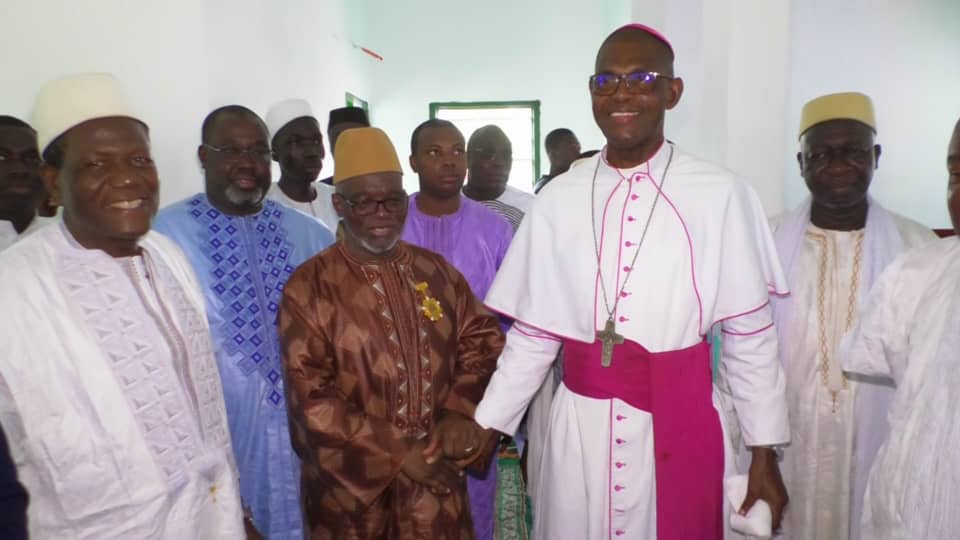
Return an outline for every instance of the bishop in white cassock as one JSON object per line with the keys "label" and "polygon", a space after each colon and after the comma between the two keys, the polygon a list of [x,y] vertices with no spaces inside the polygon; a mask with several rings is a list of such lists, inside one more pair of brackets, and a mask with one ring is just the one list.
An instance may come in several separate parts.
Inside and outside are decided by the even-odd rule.
{"label": "bishop in white cassock", "polygon": [[158,203],[158,175],[150,157],[148,128],[129,111],[115,78],[104,74],[79,74],[49,83],[38,95],[33,116],[46,162],[43,172],[51,196],[64,206],[63,222],[49,225],[0,254],[0,344],[0,417],[20,479],[30,494],[28,522],[32,539],[193,539],[244,538],[238,475],[234,462],[223,396],[201,292],[188,262],[171,241],[148,230]]}
{"label": "bishop in white cassock", "polygon": [[[673,76],[673,52],[663,35],[639,24],[614,31],[599,50],[595,75],[589,79],[595,119],[608,141],[604,152],[554,180],[533,203],[485,300],[488,306],[516,320],[495,373],[474,418],[480,426],[512,434],[563,343],[563,382],[554,399],[535,501],[535,539],[722,539],[726,523],[722,481],[733,469],[733,454],[718,411],[720,395],[714,391],[706,334],[719,322],[725,333],[723,360],[744,439],[751,448],[787,443],[788,429],[783,377],[769,303],[770,293],[786,293],[785,282],[762,208],[753,191],[727,171],[691,156],[663,138],[663,113],[679,101],[683,82]],[[772,449],[756,448],[747,506],[759,497],[773,506],[775,527],[786,500]]]}
{"label": "bishop in white cassock", "polygon": [[[960,346],[960,242],[955,236],[929,243],[900,255],[881,275],[860,312],[860,320],[840,345],[844,371],[865,376],[890,378],[896,383],[896,391],[889,409],[889,435],[877,454],[867,482],[862,518],[855,525],[861,538],[875,540],[956,538],[960,525],[960,460],[956,451],[960,443],[960,415],[956,414],[957,398],[960,393],[960,370],[957,365]],[[954,229],[960,230],[960,127],[958,121],[948,151],[948,205]]]}
{"label": "bishop in white cassock", "polygon": [[821,96],[807,103],[802,110],[798,163],[811,195],[803,204],[773,221],[774,236],[788,279],[791,295],[772,302],[786,377],[791,427],[791,446],[785,451],[781,470],[792,501],[785,514],[784,537],[792,539],[832,539],[859,538],[858,524],[867,475],[877,450],[887,434],[886,417],[894,389],[890,378],[844,376],[837,353],[842,336],[855,324],[857,312],[878,275],[901,252],[936,238],[929,228],[886,210],[867,195],[882,149],[875,141],[876,123],[872,102],[866,95],[850,92]]}

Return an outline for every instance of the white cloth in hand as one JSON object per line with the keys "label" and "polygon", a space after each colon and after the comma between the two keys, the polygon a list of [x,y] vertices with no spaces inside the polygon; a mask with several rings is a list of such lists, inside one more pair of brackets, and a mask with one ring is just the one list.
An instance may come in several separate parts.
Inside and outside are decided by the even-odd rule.
{"label": "white cloth in hand", "polygon": [[740,515],[738,511],[746,497],[748,488],[748,475],[727,476],[724,483],[726,495],[732,507],[730,526],[734,531],[751,537],[762,538],[772,538],[772,514],[769,506],[764,500],[757,500],[746,516]]}

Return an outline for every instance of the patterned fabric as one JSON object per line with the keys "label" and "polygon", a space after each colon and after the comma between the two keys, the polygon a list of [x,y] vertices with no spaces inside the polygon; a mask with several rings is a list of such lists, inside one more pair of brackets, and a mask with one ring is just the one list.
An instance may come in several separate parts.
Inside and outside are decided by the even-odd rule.
{"label": "patterned fabric", "polygon": [[239,468],[244,503],[251,508],[256,526],[267,538],[298,540],[302,538],[299,486],[299,461],[291,446],[280,363],[280,350],[276,327],[276,318],[284,285],[295,267],[333,241],[330,232],[313,218],[271,200],[265,200],[261,212],[245,216],[226,215],[211,205],[205,195],[199,194],[164,209],[156,219],[154,228],[174,239],[188,256],[207,296],[207,315],[214,338],[220,374],[224,389],[231,434]]}
{"label": "patterned fabric", "polygon": [[484,298],[505,255],[513,236],[513,230],[507,221],[483,205],[461,195],[461,206],[455,213],[442,216],[431,216],[420,211],[416,204],[417,193],[410,197],[408,214],[403,233],[403,240],[441,255],[463,275],[478,298]]}
{"label": "patterned fabric", "polygon": [[[471,539],[473,535],[464,482],[452,495],[438,498],[400,473],[401,465],[413,444],[428,434],[444,411],[454,411],[471,416],[495,367],[504,340],[497,318],[484,308],[461,275],[434,253],[403,243],[390,258],[373,262],[357,262],[340,243],[299,267],[287,284],[280,316],[280,330],[294,444],[304,461],[303,477],[307,518],[313,539],[409,539],[420,538]],[[421,311],[427,296],[438,300],[444,316],[432,322]],[[488,463],[488,455],[477,459],[477,463]]]}
{"label": "patterned fabric", "polygon": [[477,201],[486,206],[507,220],[511,225],[514,231],[516,231],[520,224],[525,214],[525,213],[518,208],[507,204],[497,200],[482,200],[484,201]]}
{"label": "patterned fabric", "polygon": [[[173,489],[177,489],[204,458],[203,441],[228,448],[222,396],[209,336],[196,311],[164,263],[144,252],[145,261],[155,282],[153,286],[137,279],[128,260],[125,265],[92,265],[90,256],[82,250],[64,252],[58,261],[58,278],[71,302],[76,305],[109,361],[115,376],[141,429],[155,460]],[[143,291],[150,286],[163,293],[163,297],[173,300],[173,306],[160,305],[158,310],[149,309],[141,298],[155,293]],[[184,334],[176,329],[173,312],[184,320]],[[192,385],[183,385],[180,380],[193,378]]]}
{"label": "patterned fabric", "polygon": [[533,517],[521,471],[522,466],[519,453],[515,444],[511,442],[502,448],[498,456],[498,467],[496,507],[496,525],[495,536],[496,540],[529,540]]}
{"label": "patterned fabric", "polygon": [[[403,233],[403,240],[441,255],[464,276],[476,296],[482,299],[486,294],[506,253],[513,235],[513,229],[506,220],[485,206],[461,194],[460,208],[451,215],[433,216],[422,213],[417,205],[417,193],[410,198],[408,214]],[[468,476],[468,490],[476,540],[493,540],[497,483],[497,460],[493,458],[490,466],[482,477],[472,474]]]}
{"label": "patterned fabric", "polygon": [[175,538],[185,540],[241,537],[243,530],[238,477],[228,432],[228,422],[209,330],[203,316],[203,296],[184,256],[169,240],[151,232],[140,240],[141,256],[115,259],[104,252],[81,247],[62,225],[51,225],[2,253],[1,282],[0,342],[4,342],[4,354],[0,355],[0,422],[10,437],[11,451],[30,496],[28,524],[31,538]]}

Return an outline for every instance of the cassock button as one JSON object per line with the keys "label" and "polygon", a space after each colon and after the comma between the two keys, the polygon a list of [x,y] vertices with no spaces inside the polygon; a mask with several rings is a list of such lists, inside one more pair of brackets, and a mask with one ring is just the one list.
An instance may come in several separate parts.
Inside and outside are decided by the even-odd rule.
{"label": "cassock button", "polygon": [[618,321],[622,323],[625,322],[629,321],[629,318],[628,318],[624,316],[619,316]]}
{"label": "cassock button", "polygon": [[623,415],[619,414],[616,416],[616,420],[619,421],[625,420],[627,417]]}
{"label": "cassock button", "polygon": [[631,199],[634,200],[636,200],[640,197],[636,194],[632,194],[634,195],[631,195]]}
{"label": "cassock button", "polygon": [[625,241],[624,245],[627,247],[630,247],[634,245],[633,242],[629,241]]}
{"label": "cassock button", "polygon": [[625,272],[629,272],[631,271],[631,267],[629,266],[625,266],[621,269]]}
{"label": "cassock button", "polygon": [[627,219],[630,222],[636,221],[636,218],[633,216],[628,216]]}
{"label": "cassock button", "polygon": [[615,533],[617,536],[621,536],[625,534],[625,531],[619,529],[615,531]]}
{"label": "cassock button", "polygon": [[666,461],[670,459],[671,458],[671,454],[668,452],[663,452],[660,457],[662,461]]}
{"label": "cassock button", "polygon": [[626,441],[621,438],[618,438],[614,441],[619,445],[621,445],[625,443]]}
{"label": "cassock button", "polygon": [[625,465],[625,463],[621,462],[616,462],[615,465],[618,469],[622,469]]}
{"label": "cassock button", "polygon": [[615,485],[613,489],[617,492],[623,491],[621,490],[625,489],[624,486],[619,485]]}
{"label": "cassock button", "polygon": [[623,298],[625,298],[631,295],[632,293],[626,291],[622,291],[620,295]]}

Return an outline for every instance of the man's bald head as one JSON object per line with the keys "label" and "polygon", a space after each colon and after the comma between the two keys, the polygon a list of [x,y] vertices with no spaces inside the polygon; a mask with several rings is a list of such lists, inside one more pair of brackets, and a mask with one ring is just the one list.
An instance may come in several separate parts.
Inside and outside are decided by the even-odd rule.
{"label": "man's bald head", "polygon": [[673,65],[675,58],[672,47],[665,38],[640,25],[628,25],[620,28],[611,33],[604,41],[598,51],[595,63],[595,71],[600,72],[605,58],[613,49],[628,48],[636,48],[649,51],[645,55],[654,61],[655,67],[652,71],[657,71],[666,75],[673,76],[674,72]]}

